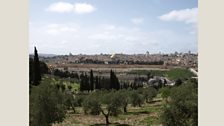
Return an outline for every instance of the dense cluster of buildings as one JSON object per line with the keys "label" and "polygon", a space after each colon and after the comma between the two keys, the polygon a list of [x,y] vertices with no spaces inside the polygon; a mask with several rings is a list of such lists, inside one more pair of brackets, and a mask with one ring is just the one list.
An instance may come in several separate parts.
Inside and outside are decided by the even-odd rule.
{"label": "dense cluster of buildings", "polygon": [[109,54],[89,55],[81,55],[83,54],[75,55],[71,55],[73,54],[67,55],[61,55],[50,57],[40,57],[41,59],[47,63],[52,64],[131,64],[150,65],[156,65],[175,66],[185,66],[190,67],[197,68],[198,62],[198,54],[188,53],[179,53],[175,52],[177,53],[167,54],[148,54],[150,53],[143,54]]}

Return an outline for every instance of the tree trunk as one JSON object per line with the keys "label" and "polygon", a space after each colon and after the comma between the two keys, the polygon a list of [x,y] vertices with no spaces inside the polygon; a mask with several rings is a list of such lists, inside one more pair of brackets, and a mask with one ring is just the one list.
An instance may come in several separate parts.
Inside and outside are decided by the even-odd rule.
{"label": "tree trunk", "polygon": [[127,113],[127,109],[125,105],[124,110],[124,112]]}
{"label": "tree trunk", "polygon": [[72,105],[71,106],[72,108],[74,113],[76,113],[75,107]]}
{"label": "tree trunk", "polygon": [[127,107],[128,103],[125,103],[124,109],[123,107],[125,113],[127,113]]}
{"label": "tree trunk", "polygon": [[102,114],[105,116],[106,120],[106,126],[109,124],[109,119],[110,109],[107,114],[103,112],[105,111],[101,110]]}
{"label": "tree trunk", "polygon": [[141,107],[141,104],[139,102],[138,106]]}
{"label": "tree trunk", "polygon": [[105,115],[106,121],[106,125],[110,124],[109,123],[109,116],[107,115]]}

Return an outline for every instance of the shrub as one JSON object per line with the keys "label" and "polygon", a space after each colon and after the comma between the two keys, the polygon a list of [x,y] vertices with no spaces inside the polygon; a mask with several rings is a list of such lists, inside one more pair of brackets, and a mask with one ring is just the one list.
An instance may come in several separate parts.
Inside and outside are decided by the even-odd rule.
{"label": "shrub", "polygon": [[181,86],[175,87],[173,88],[170,93],[170,97],[171,99],[168,103],[164,108],[164,112],[162,116],[164,126],[172,126],[176,125],[180,126],[197,126],[198,121],[198,103],[197,105],[198,100],[196,84],[194,83],[189,83],[188,81],[188,83],[180,85]]}
{"label": "shrub", "polygon": [[131,104],[135,107],[138,105],[140,108],[141,106],[144,102],[144,96],[141,94],[137,92],[139,91],[133,90],[131,94]]}
{"label": "shrub", "polygon": [[157,90],[156,89],[152,87],[147,87],[149,88],[139,88],[138,91],[141,95],[142,93],[142,95],[144,99],[147,103],[151,101],[152,101],[152,100],[157,94]]}
{"label": "shrub", "polygon": [[86,115],[88,113],[94,115],[99,115],[100,113],[101,108],[99,107],[101,106],[96,94],[92,94],[87,96],[86,97],[83,102],[82,104],[84,112],[85,112]]}
{"label": "shrub", "polygon": [[123,89],[121,90],[120,90],[116,93],[118,93],[119,102],[120,102],[124,112],[126,113],[127,111],[127,107],[128,105],[131,101],[130,95],[131,91],[129,90]]}
{"label": "shrub", "polygon": [[50,126],[51,124],[51,123],[64,121],[63,120],[65,116],[66,110],[65,100],[64,102],[65,95],[64,93],[57,89],[57,87],[52,85],[47,82],[49,81],[44,81],[38,86],[33,87],[30,96],[30,126]]}
{"label": "shrub", "polygon": [[167,103],[168,101],[169,96],[170,97],[171,92],[171,88],[167,87],[164,87],[160,89],[161,96]]}

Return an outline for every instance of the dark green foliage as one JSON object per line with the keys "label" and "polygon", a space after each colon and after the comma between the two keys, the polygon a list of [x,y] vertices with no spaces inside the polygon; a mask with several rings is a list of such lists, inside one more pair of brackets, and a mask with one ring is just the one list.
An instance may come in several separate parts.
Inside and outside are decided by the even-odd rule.
{"label": "dark green foliage", "polygon": [[141,106],[144,102],[144,96],[137,91],[138,90],[133,90],[131,93],[131,103],[134,107],[138,106],[141,107]]}
{"label": "dark green foliage", "polygon": [[177,86],[180,86],[182,84],[182,80],[181,79],[177,79],[175,82],[176,87]]}
{"label": "dark green foliage", "polygon": [[65,100],[65,104],[66,104],[68,111],[71,107],[74,113],[76,113],[75,107],[79,106],[78,105],[77,100],[76,101],[73,95],[74,94],[66,94]]}
{"label": "dark green foliage", "polygon": [[121,103],[121,107],[122,107],[124,112],[126,113],[127,111],[127,107],[128,105],[131,101],[131,96],[130,98],[131,91],[130,90],[122,89],[123,90],[119,90],[118,93],[117,91],[119,99],[117,100],[121,100],[119,102]]}
{"label": "dark green foliage", "polygon": [[98,75],[95,79],[95,89],[99,89],[97,90],[101,89],[100,81]]}
{"label": "dark green foliage", "polygon": [[80,91],[84,91],[85,89],[84,76],[82,73],[80,76]]}
{"label": "dark green foliage", "polygon": [[114,89],[119,90],[120,88],[120,84],[118,79],[114,72],[111,70],[110,73],[110,89]]}
{"label": "dark green foliage", "polygon": [[152,101],[152,100],[157,94],[157,90],[155,88],[151,87],[147,88],[139,88],[138,90],[139,94],[142,94],[145,101],[148,103],[151,101]]}
{"label": "dark green foliage", "polygon": [[154,77],[152,76],[164,76],[167,72],[168,71],[154,70],[133,70],[128,73],[130,74],[145,75],[147,75],[148,80],[149,79]]}
{"label": "dark green foliage", "polygon": [[31,88],[31,84],[33,83],[33,68],[34,70],[33,65],[33,59],[31,58],[29,58],[29,83]]}
{"label": "dark green foliage", "polygon": [[85,74],[84,77],[85,90],[87,90],[89,92],[91,90],[90,85],[89,78],[87,74]]}
{"label": "dark green foliage", "polygon": [[110,88],[110,80],[111,79],[107,78],[101,77],[103,78],[100,78],[99,84],[100,82],[101,89],[105,89],[109,90]]}
{"label": "dark green foliage", "polygon": [[120,108],[121,110],[122,105],[120,101],[122,100],[119,94],[117,93],[119,92],[113,91],[109,91],[111,92],[107,92],[102,95],[101,94],[101,99],[102,105],[103,103],[106,107],[106,110],[101,109],[102,114],[105,116],[106,120],[106,124],[109,124],[109,117],[110,115],[115,116],[116,116],[121,112]]}
{"label": "dark green foliage", "polygon": [[91,68],[90,75],[90,90],[93,91],[94,89],[94,81],[93,72]]}
{"label": "dark green foliage", "polygon": [[51,123],[64,121],[63,120],[65,116],[67,106],[65,104],[66,95],[62,92],[55,86],[51,85],[49,81],[44,81],[38,86],[32,88],[32,91],[30,95],[30,105],[29,110],[30,108],[30,126],[50,126],[51,124]]}
{"label": "dark green foliage", "polygon": [[53,72],[54,75],[62,78],[70,78],[68,77],[73,78],[74,78],[78,80],[79,78],[78,74],[73,72],[63,71],[57,69],[56,68]]}
{"label": "dark green foliage", "polygon": [[[85,113],[87,113],[91,114],[96,115],[100,114],[101,111],[103,115],[104,115],[106,120],[106,124],[109,124],[109,116],[117,116],[121,111],[122,103],[121,105],[122,98],[118,92],[116,91],[109,91],[105,90],[104,92],[103,90],[101,91],[94,92],[88,95],[84,100],[82,105]],[[102,107],[103,106],[105,107]]]}
{"label": "dark green foliage", "polygon": [[72,88],[72,86],[70,85],[68,85],[68,89],[71,90]]}
{"label": "dark green foliage", "polygon": [[29,64],[30,62],[29,67],[29,71],[30,79],[29,81],[31,85],[39,85],[41,80],[41,76],[40,65],[38,54],[36,47],[34,47],[34,59],[30,59]]}
{"label": "dark green foliage", "polygon": [[101,105],[99,100],[97,96],[97,94],[93,94],[95,93],[92,94],[87,96],[86,97],[84,100],[82,104],[84,112],[85,112],[86,115],[88,113],[94,115],[99,115],[101,110]]}
{"label": "dark green foliage", "polygon": [[66,88],[64,84],[61,84],[60,87],[61,91],[65,91]]}
{"label": "dark green foliage", "polygon": [[81,81],[80,79],[80,91],[90,91],[91,90],[90,85],[89,76],[88,78],[87,74],[81,74],[80,77]]}
{"label": "dark green foliage", "polygon": [[168,103],[164,108],[164,112],[162,116],[164,126],[172,126],[176,125],[181,126],[197,126],[198,124],[198,102],[197,87],[195,83],[192,83],[188,82],[188,83],[180,85],[180,86],[172,88],[170,94],[169,94],[171,99]]}
{"label": "dark green foliage", "polygon": [[160,89],[159,92],[161,93],[161,97],[167,102],[168,102],[168,98],[170,97],[171,92],[171,88],[169,87],[164,87]]}
{"label": "dark green foliage", "polygon": [[49,72],[49,70],[46,64],[47,63],[45,63],[41,61],[39,61],[37,49],[36,51],[36,47],[35,46],[34,55],[34,59],[30,58],[29,59],[29,83],[31,88],[31,85],[35,85],[35,86],[39,85],[41,80],[41,76],[44,74],[48,74]]}
{"label": "dark green foliage", "polygon": [[41,80],[40,66],[38,54],[36,47],[34,49],[34,60],[33,64],[34,62],[33,67],[33,84],[35,85],[39,85]]}
{"label": "dark green foliage", "polygon": [[47,64],[41,61],[39,61],[40,65],[40,71],[41,75],[46,74],[50,73],[49,72],[49,70]]}
{"label": "dark green foliage", "polygon": [[77,104],[77,106],[81,107],[83,102],[85,98],[85,95],[77,94],[79,95],[75,95],[75,99],[74,99]]}

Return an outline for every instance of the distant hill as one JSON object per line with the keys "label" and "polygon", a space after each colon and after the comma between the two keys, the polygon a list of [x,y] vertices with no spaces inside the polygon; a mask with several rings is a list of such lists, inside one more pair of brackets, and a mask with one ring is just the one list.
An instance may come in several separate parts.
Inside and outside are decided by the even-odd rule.
{"label": "distant hill", "polygon": [[[41,57],[53,57],[58,55],[55,54],[50,54],[38,53],[38,56]],[[30,57],[33,57],[33,54],[29,54]]]}

